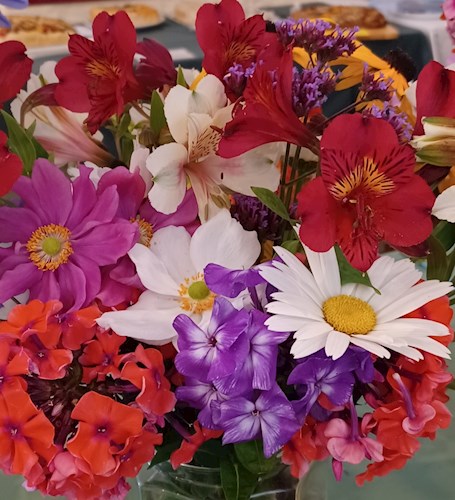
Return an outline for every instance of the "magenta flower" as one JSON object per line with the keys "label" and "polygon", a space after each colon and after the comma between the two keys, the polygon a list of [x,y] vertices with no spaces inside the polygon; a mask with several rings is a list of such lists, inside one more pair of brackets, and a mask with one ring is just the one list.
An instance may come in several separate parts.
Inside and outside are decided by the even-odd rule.
{"label": "magenta flower", "polygon": [[0,207],[1,242],[12,245],[2,249],[0,256],[0,304],[29,289],[31,299],[39,299],[44,302],[53,299],[59,299],[67,310],[75,310],[91,303],[100,290],[101,280],[100,267],[113,264],[130,250],[139,237],[137,226],[116,217],[120,199],[116,187],[112,186],[100,194],[89,179],[90,169],[80,166],[80,176],[72,183],[54,164],[42,159],[36,161],[31,178],[21,177],[12,189],[23,200],[20,208]]}

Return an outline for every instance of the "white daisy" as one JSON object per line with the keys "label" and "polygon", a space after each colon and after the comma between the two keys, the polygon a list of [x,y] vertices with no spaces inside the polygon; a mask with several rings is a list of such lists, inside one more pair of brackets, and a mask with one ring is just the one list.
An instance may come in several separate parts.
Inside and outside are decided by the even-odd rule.
{"label": "white daisy", "polygon": [[228,210],[222,210],[208,222],[201,225],[191,237],[184,228],[171,226],[159,230],[153,235],[150,248],[138,243],[130,250],[129,255],[136,266],[138,275],[147,290],[140,297],[137,303],[125,310],[105,313],[96,321],[104,328],[110,328],[118,334],[138,339],[157,346],[176,339],[176,333],[172,325],[175,318],[180,314],[186,314],[199,324],[210,316],[215,296],[207,287],[204,280],[204,269],[210,262],[234,269],[243,269],[251,267],[259,257],[260,247],[256,232],[244,230],[238,221],[232,218]]}
{"label": "white daisy", "polygon": [[341,284],[339,269],[334,249],[324,253],[316,253],[305,247],[311,273],[291,252],[276,246],[276,251],[283,261],[264,268],[259,273],[279,291],[272,294],[273,301],[266,306],[268,312],[274,314],[265,322],[271,330],[280,332],[289,331],[294,332],[294,342],[291,351],[295,358],[302,358],[325,348],[326,354],[334,359],[341,357],[352,343],[380,357],[390,358],[390,351],[395,351],[415,360],[422,359],[422,350],[446,358],[450,358],[450,352],[444,345],[429,337],[446,336],[449,332],[445,325],[431,320],[415,318],[402,318],[407,314],[421,307],[430,301],[445,295],[453,289],[453,284],[434,280],[418,283],[422,275],[408,259],[396,261],[389,257],[382,257],[375,261],[368,271],[368,275],[374,287],[379,290],[380,295],[370,287],[358,284]]}

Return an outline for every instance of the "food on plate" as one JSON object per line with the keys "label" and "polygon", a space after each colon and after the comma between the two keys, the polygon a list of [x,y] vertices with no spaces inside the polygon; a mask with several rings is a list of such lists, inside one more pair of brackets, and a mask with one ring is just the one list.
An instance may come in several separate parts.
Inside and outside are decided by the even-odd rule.
{"label": "food on plate", "polygon": [[125,11],[128,15],[136,28],[138,28],[153,25],[159,23],[162,19],[162,17],[156,9],[148,5],[137,3],[139,4],[128,4],[112,6],[104,6],[90,9],[90,13],[92,20],[101,12],[105,10],[108,14],[112,15],[121,10]]}

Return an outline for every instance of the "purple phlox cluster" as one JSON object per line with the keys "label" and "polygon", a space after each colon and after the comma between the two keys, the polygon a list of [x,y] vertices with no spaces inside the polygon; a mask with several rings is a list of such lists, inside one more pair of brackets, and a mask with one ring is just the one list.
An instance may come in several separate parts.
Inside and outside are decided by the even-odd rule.
{"label": "purple phlox cluster", "polygon": [[363,115],[371,116],[385,120],[393,126],[398,136],[400,143],[405,144],[411,140],[413,132],[413,127],[409,120],[408,115],[388,103],[384,103],[382,107],[375,105],[373,105],[363,111]]}
{"label": "purple phlox cluster", "polygon": [[318,406],[317,401],[320,395],[324,394],[335,407],[346,405],[351,398],[354,385],[357,379],[364,384],[372,381],[374,377],[374,371],[373,362],[369,353],[363,350],[355,348],[349,348],[343,356],[338,359],[334,360],[326,355],[324,349],[305,358],[294,368],[289,377],[287,383],[296,386],[296,391],[301,397],[297,400],[292,402],[295,411],[302,422],[310,412],[317,419],[316,413],[325,414]]}
{"label": "purple phlox cluster", "polygon": [[279,238],[282,220],[279,216],[267,207],[256,197],[239,194],[233,195],[235,203],[231,206],[231,215],[238,220],[244,229],[250,231],[254,230],[258,233],[258,237],[260,241],[268,240],[275,241]]}
{"label": "purple phlox cluster", "polygon": [[91,169],[80,165],[80,175],[73,183],[54,165],[42,158],[35,162],[31,179],[23,176],[16,182],[13,190],[22,199],[20,208],[0,207],[1,242],[12,244],[7,248],[3,248],[0,257],[1,276],[0,283],[0,304],[25,291],[30,289],[30,298],[45,301],[56,299],[63,303],[65,310],[76,310],[90,304],[101,290],[101,267],[114,264],[131,249],[138,239],[138,228],[130,222],[118,217],[119,195],[116,186],[109,186],[103,191],[96,189],[89,177]]}
{"label": "purple phlox cluster", "polygon": [[368,71],[368,66],[365,63],[362,80],[359,90],[360,94],[362,97],[362,101],[371,101],[373,100],[390,101],[393,96],[393,87],[392,89],[393,80],[389,78],[385,78],[381,72],[376,78],[375,74]]}
{"label": "purple phlox cluster", "polygon": [[229,68],[226,74],[223,79],[227,87],[235,96],[240,97],[243,93],[248,81],[248,79],[252,77],[256,68],[257,63],[253,61],[249,66],[245,68],[240,64],[236,63]]}
{"label": "purple phlox cluster", "polygon": [[261,438],[263,442],[264,455],[268,458],[278,451],[294,434],[301,427],[296,418],[291,405],[281,389],[275,384],[272,388],[266,391],[256,391],[252,398],[235,397],[219,403],[211,403],[214,408],[214,420],[218,427],[224,429],[223,444],[244,442]]}
{"label": "purple phlox cluster", "polygon": [[321,107],[331,93],[335,90],[336,82],[336,76],[330,69],[325,68],[318,64],[314,68],[303,69],[299,71],[297,68],[293,67],[292,94],[293,104],[294,110],[299,117],[307,116],[313,108]]}
{"label": "purple phlox cluster", "polygon": [[333,27],[330,23],[322,20],[315,20],[301,19],[297,21],[292,19],[287,19],[276,23],[277,36],[283,45],[303,48],[311,56],[315,55],[317,60],[322,63],[334,60],[343,55],[349,55],[353,53],[356,48],[355,35],[358,30],[357,27],[345,29],[338,26]]}

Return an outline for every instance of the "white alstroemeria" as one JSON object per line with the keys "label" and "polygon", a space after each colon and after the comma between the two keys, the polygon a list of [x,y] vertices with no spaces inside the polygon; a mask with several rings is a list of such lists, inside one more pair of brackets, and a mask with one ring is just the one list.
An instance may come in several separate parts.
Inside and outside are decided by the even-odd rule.
{"label": "white alstroemeria", "polygon": [[146,185],[145,193],[149,192],[153,183],[152,181],[152,177],[146,166],[147,159],[150,154],[149,148],[142,146],[138,141],[134,141],[133,144],[134,149],[130,159],[129,169],[133,174],[137,169],[139,172]]}
{"label": "white alstroemeria", "polygon": [[455,223],[455,186],[452,186],[442,192],[436,199],[435,203],[432,210],[432,214],[436,217],[441,220],[446,220],[452,223]]}
{"label": "white alstroemeria", "polygon": [[305,247],[311,273],[291,252],[276,246],[276,251],[284,262],[274,261],[272,266],[264,267],[259,273],[279,291],[272,294],[273,301],[266,306],[268,312],[274,315],[265,322],[274,331],[283,332],[287,331],[294,332],[294,342],[291,351],[295,358],[303,358],[325,348],[326,354],[334,359],[340,358],[352,343],[380,357],[388,358],[392,350],[415,360],[423,359],[422,350],[446,358],[450,358],[450,351],[441,343],[431,337],[444,336],[450,334],[446,325],[426,319],[414,318],[403,318],[403,316],[450,292],[453,288],[451,283],[433,280],[419,283],[422,275],[408,259],[396,261],[389,257],[382,257],[376,260],[368,271],[368,275],[373,285],[380,293],[367,286],[358,284],[341,284],[339,269],[334,249],[324,253],[316,253]]}
{"label": "white alstroemeria", "polygon": [[105,313],[98,319],[98,324],[104,328],[110,328],[118,334],[138,339],[151,344],[158,345],[175,340],[176,334],[172,324],[178,314],[187,314],[197,323],[201,323],[207,315],[210,315],[214,300],[214,294],[206,287],[203,271],[207,264],[213,263],[234,269],[249,268],[254,264],[260,253],[260,245],[255,231],[245,231],[227,210],[222,210],[208,222],[201,225],[191,237],[183,227],[170,226],[157,231],[152,238],[150,249],[137,243],[128,254],[135,264],[140,279],[147,290],[141,296],[138,302],[126,310]]}
{"label": "white alstroemeria", "polygon": [[[91,162],[84,162],[84,165],[89,168],[91,168],[91,171],[89,175],[89,179],[91,180],[95,187],[97,187],[100,180],[103,175],[111,171],[112,169],[108,167],[99,167]],[[69,166],[66,171],[71,180],[74,180],[80,176],[80,169],[76,166]]]}
{"label": "white alstroemeria", "polygon": [[[25,114],[24,121],[25,128],[29,127],[36,122],[34,136],[42,145],[48,151],[54,154],[54,163],[60,167],[68,163],[75,163],[86,160],[91,161],[100,167],[110,164],[112,160],[112,156],[101,144],[103,137],[99,131],[91,137],[83,123],[87,117],[87,113],[77,113],[69,111],[59,106],[37,106]],[[46,84],[57,83],[58,79],[55,74],[56,61],[48,61],[41,66],[39,75],[31,74],[26,90],[22,90],[11,104],[11,111],[15,119],[20,122],[22,105],[29,95],[43,86],[43,79]]]}
{"label": "white alstroemeria", "polygon": [[237,158],[224,159],[215,155],[221,135],[220,131],[231,118],[233,105],[228,104],[223,84],[213,75],[207,75],[198,82],[196,90],[191,90],[179,85],[171,89],[164,101],[164,110],[170,132],[176,142],[163,145],[151,153],[147,160],[147,167],[153,176],[154,184],[149,193],[149,200],[154,208],[166,214],[173,213],[181,202],[185,193],[188,179],[193,189],[198,203],[200,217],[203,222],[223,208],[229,206],[229,199],[226,190],[232,190],[244,194],[253,196],[250,186],[265,187],[275,191],[279,182],[279,173],[276,165],[282,148],[277,143],[257,148]]}
{"label": "white alstroemeria", "polygon": [[423,161],[438,166],[450,166],[455,164],[455,119],[443,117],[427,117],[422,120],[424,131],[424,135],[414,137],[410,144],[416,149],[417,156]]}

